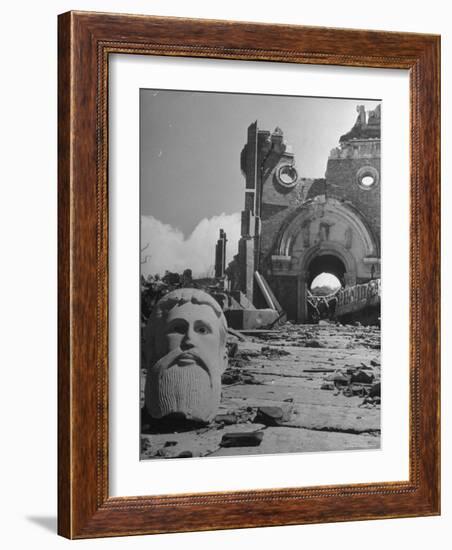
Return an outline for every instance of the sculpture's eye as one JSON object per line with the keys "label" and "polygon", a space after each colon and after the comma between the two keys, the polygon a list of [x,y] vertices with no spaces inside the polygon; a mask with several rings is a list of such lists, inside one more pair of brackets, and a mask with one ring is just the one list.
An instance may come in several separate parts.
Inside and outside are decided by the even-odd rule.
{"label": "sculpture's eye", "polygon": [[210,328],[206,324],[202,323],[199,323],[195,328],[196,332],[202,335],[206,335],[211,333],[212,332]]}

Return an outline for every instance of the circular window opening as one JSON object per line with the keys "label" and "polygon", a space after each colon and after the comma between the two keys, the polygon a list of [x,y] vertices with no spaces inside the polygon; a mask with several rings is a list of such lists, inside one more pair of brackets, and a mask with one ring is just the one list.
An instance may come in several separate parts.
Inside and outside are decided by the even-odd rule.
{"label": "circular window opening", "polygon": [[373,176],[369,175],[365,176],[361,179],[361,184],[365,186],[365,187],[369,187],[373,185],[375,183],[375,179]]}
{"label": "circular window opening", "polygon": [[322,272],[314,278],[310,286],[311,293],[317,296],[326,296],[332,294],[338,290],[342,286],[340,280],[333,274],[325,272]]}
{"label": "circular window opening", "polygon": [[374,167],[370,166],[366,166],[357,171],[357,182],[360,187],[367,190],[372,188],[373,186],[377,184],[379,176],[377,171]]}
{"label": "circular window opening", "polygon": [[295,186],[298,178],[297,170],[291,165],[284,165],[279,168],[277,175],[277,179],[280,184],[287,188]]}

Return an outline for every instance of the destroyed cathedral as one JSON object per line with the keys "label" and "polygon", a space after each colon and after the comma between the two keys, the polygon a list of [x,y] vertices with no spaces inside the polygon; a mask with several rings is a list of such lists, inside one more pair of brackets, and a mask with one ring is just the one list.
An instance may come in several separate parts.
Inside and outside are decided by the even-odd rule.
{"label": "destroyed cathedral", "polygon": [[[232,326],[258,326],[272,320],[272,314],[262,316],[266,309],[275,311],[289,320],[300,323],[309,322],[316,302],[310,291],[312,281],[321,273],[331,273],[340,281],[342,288],[335,296],[335,312],[338,317],[380,304],[380,199],[381,115],[380,106],[367,113],[363,106],[357,106],[358,116],[351,130],[339,138],[337,147],[330,152],[326,165],[325,177],[318,179],[305,178],[299,172],[294,155],[284,139],[283,131],[278,127],[272,132],[260,129],[256,121],[249,126],[247,140],[241,154],[241,169],[245,179],[244,208],[241,215],[241,234],[237,254],[229,265],[225,265],[226,234],[221,232],[216,251],[216,277],[226,274],[227,285],[239,308],[229,312],[228,321]],[[256,321],[260,314],[262,322]]]}

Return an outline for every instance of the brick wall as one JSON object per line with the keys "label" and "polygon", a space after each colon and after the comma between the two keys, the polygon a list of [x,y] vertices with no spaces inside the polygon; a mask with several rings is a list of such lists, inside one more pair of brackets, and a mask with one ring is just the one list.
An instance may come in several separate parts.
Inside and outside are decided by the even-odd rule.
{"label": "brick wall", "polygon": [[297,281],[296,277],[282,277],[274,278],[269,275],[266,279],[275,296],[284,309],[289,320],[296,320],[297,314]]}
{"label": "brick wall", "polygon": [[260,254],[259,269],[263,271],[263,263],[266,257],[276,253],[274,249],[281,227],[285,221],[298,206],[288,207],[279,207],[271,205],[265,205],[265,210],[266,216],[262,220],[262,230],[260,240]]}
{"label": "brick wall", "polygon": [[368,158],[332,159],[330,158],[327,165],[326,182],[327,196],[341,200],[351,202],[363,215],[375,236],[379,241],[381,222],[380,195],[381,191],[380,181],[367,190],[359,186],[356,177],[358,171],[361,167],[368,166],[372,166],[380,173],[380,158]]}

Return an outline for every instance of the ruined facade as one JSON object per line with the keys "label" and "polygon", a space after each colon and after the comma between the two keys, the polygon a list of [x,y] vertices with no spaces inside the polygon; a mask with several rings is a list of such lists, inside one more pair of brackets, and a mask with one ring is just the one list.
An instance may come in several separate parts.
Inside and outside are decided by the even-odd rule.
{"label": "ruined facade", "polygon": [[327,161],[325,178],[309,179],[299,176],[294,156],[285,142],[282,130],[277,127],[273,133],[258,128],[257,121],[249,125],[247,142],[241,154],[241,168],[245,178],[245,203],[241,223],[241,236],[232,279],[233,289],[241,292],[257,307],[266,307],[264,297],[256,280],[256,274],[264,277],[274,295],[291,320],[302,322],[308,320],[307,293],[314,278],[322,272],[333,273],[345,288],[380,278],[380,106],[367,114],[363,106],[357,106],[358,116],[352,130],[339,138],[339,146],[332,150]]}
{"label": "ruined facade", "polygon": [[220,229],[219,238],[216,245],[215,252],[215,277],[220,278],[224,277],[225,273],[226,261],[226,250],[227,236],[223,229]]}

